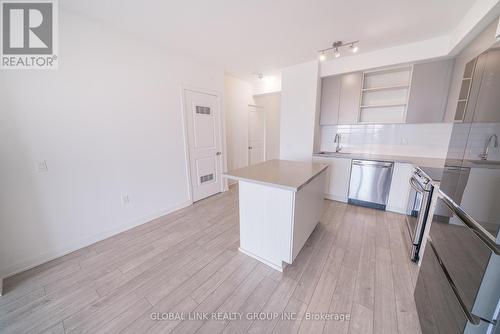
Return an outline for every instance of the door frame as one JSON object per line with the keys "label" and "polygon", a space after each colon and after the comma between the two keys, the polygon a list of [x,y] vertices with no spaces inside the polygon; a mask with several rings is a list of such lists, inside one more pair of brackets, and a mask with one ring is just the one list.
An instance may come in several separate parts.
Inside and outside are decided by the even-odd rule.
{"label": "door frame", "polygon": [[[268,160],[267,159],[267,152],[266,148],[267,136],[267,116],[265,112],[265,108],[261,106],[252,104],[248,104],[248,111],[249,113],[254,112],[262,112],[264,116],[264,136],[263,140],[264,144],[263,150],[264,148],[264,161]],[[247,165],[249,166],[251,165],[250,152],[250,122],[247,116],[247,141],[246,145],[247,149]]]}
{"label": "door frame", "polygon": [[[187,186],[190,205],[194,204],[193,197],[192,179],[191,170],[191,156],[189,144],[188,127],[186,103],[185,96],[185,92],[188,91],[204,94],[215,96],[217,99],[217,103],[220,113],[219,130],[221,138],[221,155],[222,161],[221,172],[224,173],[227,171],[226,140],[225,117],[223,108],[222,97],[223,95],[220,91],[202,88],[190,85],[182,84],[180,89],[182,122],[185,159],[186,163],[185,166],[187,178]],[[227,179],[221,177],[221,187],[220,191],[224,192],[228,190],[228,186]]]}

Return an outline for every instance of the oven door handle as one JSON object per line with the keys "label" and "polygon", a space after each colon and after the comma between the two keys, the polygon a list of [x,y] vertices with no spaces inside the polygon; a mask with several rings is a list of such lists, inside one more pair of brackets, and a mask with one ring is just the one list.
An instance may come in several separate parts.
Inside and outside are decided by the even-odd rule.
{"label": "oven door handle", "polygon": [[497,255],[500,255],[500,246],[496,242],[495,238],[486,230],[473,218],[458,205],[447,195],[440,190],[439,192],[439,196],[450,210],[472,231],[489,249]]}
{"label": "oven door handle", "polygon": [[409,180],[409,183],[412,188],[418,192],[422,193],[426,191],[421,184],[418,183],[416,179],[412,176]]}
{"label": "oven door handle", "polygon": [[461,297],[458,288],[455,284],[450,274],[432,242],[432,239],[429,237],[427,241],[431,247],[432,252],[439,264],[449,284],[452,289],[454,295],[468,321],[475,325],[479,325],[481,319],[469,311],[465,303]]}

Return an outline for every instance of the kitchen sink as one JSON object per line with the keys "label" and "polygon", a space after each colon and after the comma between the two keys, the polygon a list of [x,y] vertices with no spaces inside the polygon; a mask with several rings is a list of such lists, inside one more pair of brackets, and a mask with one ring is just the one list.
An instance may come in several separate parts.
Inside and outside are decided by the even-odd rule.
{"label": "kitchen sink", "polygon": [[322,155],[330,155],[347,154],[351,154],[347,152],[333,152],[325,151],[321,151],[315,154]]}

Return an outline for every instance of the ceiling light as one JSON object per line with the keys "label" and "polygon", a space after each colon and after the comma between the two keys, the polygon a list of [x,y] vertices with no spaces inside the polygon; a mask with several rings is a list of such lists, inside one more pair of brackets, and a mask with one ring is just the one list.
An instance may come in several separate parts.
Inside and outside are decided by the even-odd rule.
{"label": "ceiling light", "polygon": [[358,41],[347,42],[345,43],[341,41],[335,41],[332,45],[331,47],[321,50],[317,51],[320,53],[319,58],[320,61],[324,61],[327,59],[328,53],[329,52],[333,50],[333,54],[334,58],[339,58],[341,55],[340,48],[349,46],[349,48],[352,53],[356,53],[359,49],[357,45]]}
{"label": "ceiling light", "polygon": [[264,83],[268,84],[272,84],[276,81],[276,77],[271,75],[267,75],[269,76],[264,76],[263,79]]}

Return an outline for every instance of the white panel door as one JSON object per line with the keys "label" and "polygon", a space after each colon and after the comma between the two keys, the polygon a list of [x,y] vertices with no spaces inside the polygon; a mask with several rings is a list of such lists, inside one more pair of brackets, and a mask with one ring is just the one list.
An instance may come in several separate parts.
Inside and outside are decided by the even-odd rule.
{"label": "white panel door", "polygon": [[254,108],[252,107],[249,111],[249,120],[248,143],[249,165],[251,165],[265,161],[265,113],[263,109]]}
{"label": "white panel door", "polygon": [[219,100],[217,96],[189,90],[184,91],[186,121],[187,125],[191,181],[192,193],[193,201],[197,201],[222,191],[221,173],[222,169],[221,149],[222,145],[221,134],[221,122],[219,104]]}

